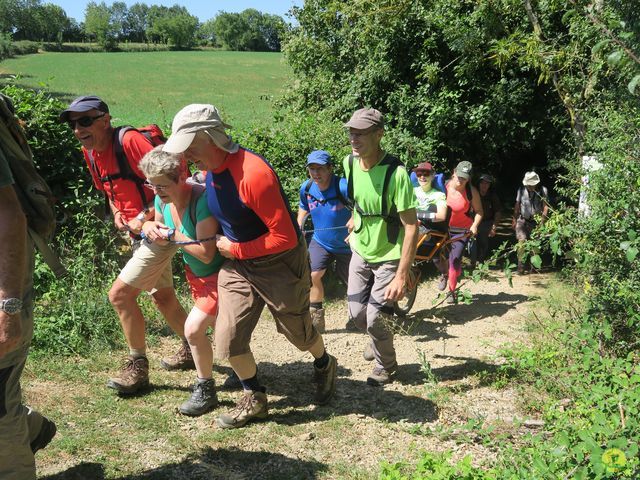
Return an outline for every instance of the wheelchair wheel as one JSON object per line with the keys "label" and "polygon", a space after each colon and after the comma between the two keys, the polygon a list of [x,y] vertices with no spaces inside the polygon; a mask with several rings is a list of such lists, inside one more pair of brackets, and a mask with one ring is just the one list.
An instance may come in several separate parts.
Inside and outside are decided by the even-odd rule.
{"label": "wheelchair wheel", "polygon": [[412,278],[409,284],[408,289],[404,297],[400,300],[394,303],[393,308],[396,315],[403,318],[409,313],[415,302],[416,297],[421,274],[420,270],[415,266],[411,268],[411,274]]}

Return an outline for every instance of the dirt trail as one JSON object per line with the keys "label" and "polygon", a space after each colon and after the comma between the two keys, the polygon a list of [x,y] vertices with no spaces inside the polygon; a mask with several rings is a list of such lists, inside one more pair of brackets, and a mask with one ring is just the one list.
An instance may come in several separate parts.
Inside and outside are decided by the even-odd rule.
{"label": "dirt trail", "polygon": [[[105,355],[94,367],[89,360],[78,360],[88,367],[89,384],[75,386],[32,378],[26,394],[44,411],[57,411],[60,432],[57,442],[39,455],[40,474],[51,480],[83,478],[144,479],[375,479],[381,461],[415,460],[421,450],[453,452],[455,460],[472,453],[475,462],[492,458],[495,453],[470,425],[491,424],[508,433],[514,430],[513,418],[523,418],[516,392],[483,385],[479,372],[495,369],[495,355],[499,346],[526,338],[525,321],[533,302],[540,297],[551,277],[544,273],[513,278],[513,289],[498,271],[494,279],[462,286],[473,294],[472,304],[432,307],[437,294],[434,280],[422,282],[413,311],[401,325],[407,333],[395,335],[399,367],[397,382],[380,389],[365,384],[373,365],[362,358],[367,336],[344,329],[347,317],[345,301],[333,302],[327,310],[326,346],[339,362],[337,395],[327,406],[317,407],[312,404],[311,362],[308,356],[295,349],[276,330],[267,313],[257,326],[252,344],[261,380],[268,388],[270,415],[267,421],[252,424],[238,431],[222,431],[211,425],[217,415],[231,406],[240,394],[236,391],[219,391],[220,407],[210,414],[196,418],[183,417],[175,412],[194,376],[191,372],[165,372],[157,368],[158,359],[175,350],[175,339],[165,339],[149,352],[152,365],[151,380],[154,387],[150,394],[127,400],[117,399],[104,388],[104,379],[112,371],[119,354]],[[419,352],[423,352],[439,382],[437,388],[426,389]],[[142,415],[152,415],[151,408],[167,425],[145,433],[154,423],[141,428],[132,422]],[[95,447],[80,440],[89,424],[95,424]],[[103,409],[94,411],[89,422],[83,416],[95,397]],[[230,369],[224,366],[215,368],[215,381],[220,384]],[[79,449],[64,449],[64,440],[81,442]]]}
{"label": "dirt trail", "polygon": [[[301,395],[296,399],[292,395],[297,387],[290,384],[298,379],[290,369],[299,369],[301,376],[310,375],[310,366],[306,357],[289,345],[268,322],[261,322],[254,335],[253,350],[260,365],[260,375],[269,386],[272,413],[278,422],[303,425],[303,433],[292,438],[291,453],[303,458],[334,464],[352,464],[373,470],[382,459],[393,460],[415,455],[415,448],[437,451],[453,450],[457,457],[470,453],[482,457],[494,455],[490,451],[473,443],[459,445],[455,440],[443,441],[433,436],[416,435],[414,431],[425,426],[432,430],[464,424],[469,420],[506,422],[523,416],[518,412],[516,395],[509,389],[498,391],[489,387],[482,387],[474,374],[495,368],[495,355],[499,346],[525,339],[524,326],[528,310],[544,289],[548,278],[542,273],[513,278],[513,289],[499,272],[495,278],[475,284],[469,280],[463,288],[473,293],[473,302],[468,305],[443,305],[433,309],[433,301],[438,295],[434,280],[422,282],[412,313],[401,324],[406,333],[395,336],[399,367],[397,382],[382,388],[369,387],[365,381],[373,366],[361,357],[368,338],[363,334],[345,330],[346,302],[337,302],[327,313],[327,332],[324,337],[330,352],[338,358],[339,366],[338,394],[330,406],[318,408],[306,404],[303,398],[311,394],[307,385],[298,385]],[[431,400],[425,387],[419,351],[424,353],[440,383],[448,388],[447,398],[435,403]],[[342,416],[340,432],[323,432],[322,421],[331,416]],[[296,420],[296,410],[309,412],[305,419]],[[310,438],[300,452],[300,438]]]}

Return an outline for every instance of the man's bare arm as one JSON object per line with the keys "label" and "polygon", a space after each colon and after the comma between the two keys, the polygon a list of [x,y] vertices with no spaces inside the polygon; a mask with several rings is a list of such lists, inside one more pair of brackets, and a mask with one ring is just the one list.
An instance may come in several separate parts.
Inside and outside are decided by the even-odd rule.
{"label": "man's bare arm", "polygon": [[[3,249],[0,258],[0,300],[10,298],[22,299],[27,259],[27,247],[26,243],[27,231],[27,223],[20,204],[13,187],[9,186],[0,187],[0,243]],[[21,320],[21,314],[9,315],[0,310],[0,358],[14,350],[19,346],[22,339]]]}

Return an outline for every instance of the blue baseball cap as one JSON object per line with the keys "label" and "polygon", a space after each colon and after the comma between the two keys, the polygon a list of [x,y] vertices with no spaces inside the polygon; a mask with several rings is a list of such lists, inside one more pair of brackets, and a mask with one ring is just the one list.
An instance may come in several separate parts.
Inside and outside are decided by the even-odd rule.
{"label": "blue baseball cap", "polygon": [[107,105],[103,100],[96,96],[82,96],[73,100],[71,104],[59,115],[60,121],[68,121],[69,115],[72,112],[80,113],[89,111],[94,109],[105,113],[109,113],[109,109]]}
{"label": "blue baseball cap", "polygon": [[332,163],[330,154],[326,151],[322,150],[315,150],[308,155],[306,165],[315,164],[324,165],[328,165]]}

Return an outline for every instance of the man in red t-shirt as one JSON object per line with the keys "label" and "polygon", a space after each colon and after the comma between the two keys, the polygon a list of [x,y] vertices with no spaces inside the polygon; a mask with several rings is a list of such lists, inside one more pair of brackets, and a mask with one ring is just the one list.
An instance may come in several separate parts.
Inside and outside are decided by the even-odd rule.
{"label": "man in red t-shirt", "polygon": [[[142,187],[143,175],[138,166],[143,156],[154,148],[145,136],[135,130],[127,130],[122,137],[123,150],[133,176],[129,176],[120,171],[115,151],[118,132],[111,125],[108,105],[97,96],[83,96],[75,99],[60,115],[60,120],[68,123],[82,146],[82,151],[96,188],[104,192],[108,200],[116,228],[120,231],[129,233],[134,252],[140,244],[140,233],[143,222],[154,219],[153,203],[154,191]],[[109,293],[109,298],[119,317],[129,349],[129,356],[120,376],[109,379],[107,386],[123,394],[131,394],[148,385],[148,361],[146,357],[145,320],[137,301],[138,296],[144,288],[139,288],[140,282],[133,281],[144,276],[142,269],[133,274],[125,268],[114,283]],[[184,335],[184,325],[187,314],[178,301],[173,286],[170,257],[176,252],[174,248],[156,252],[154,257],[145,259],[148,270],[160,266],[163,272],[158,281],[149,288],[154,302],[170,326],[183,340],[181,348],[175,355],[161,360],[162,367],[169,370],[194,368],[193,359]]]}

